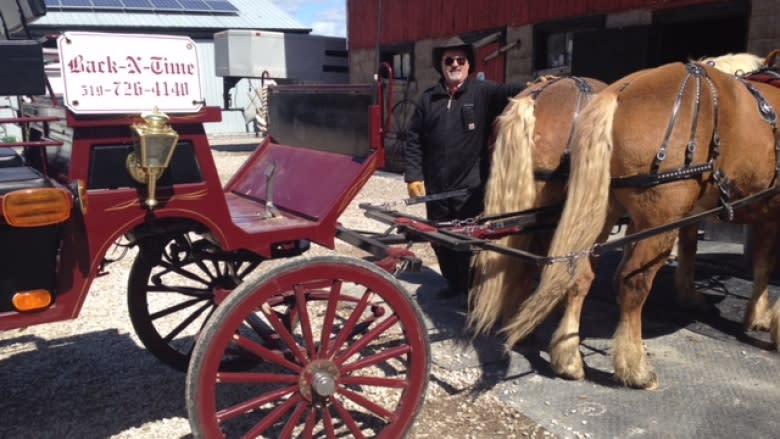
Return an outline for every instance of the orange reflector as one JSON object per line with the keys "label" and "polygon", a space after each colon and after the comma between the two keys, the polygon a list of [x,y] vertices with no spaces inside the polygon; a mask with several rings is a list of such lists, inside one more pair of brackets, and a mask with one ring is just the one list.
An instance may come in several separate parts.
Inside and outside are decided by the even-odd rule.
{"label": "orange reflector", "polygon": [[35,311],[47,308],[52,302],[52,297],[48,290],[32,290],[30,291],[18,292],[12,297],[12,302],[15,309],[22,312],[29,311]]}
{"label": "orange reflector", "polygon": [[2,212],[6,222],[10,225],[16,227],[37,227],[61,223],[69,218],[72,207],[72,197],[66,190],[58,188],[34,188],[14,191],[7,194],[3,197]]}

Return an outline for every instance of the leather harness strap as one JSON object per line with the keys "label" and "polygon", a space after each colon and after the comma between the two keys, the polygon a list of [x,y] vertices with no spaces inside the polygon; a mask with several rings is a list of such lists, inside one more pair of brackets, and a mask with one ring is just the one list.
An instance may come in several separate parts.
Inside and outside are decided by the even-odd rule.
{"label": "leather harness strap", "polygon": [[568,180],[569,170],[569,159],[573,136],[574,131],[581,111],[587,103],[591,100],[594,93],[592,86],[582,78],[573,76],[567,77],[557,78],[549,82],[532,93],[534,100],[538,98],[539,94],[549,85],[563,79],[571,79],[575,84],[578,91],[576,103],[573,115],[573,120],[566,146],[559,165],[556,169],[535,169],[534,172],[535,179],[539,181],[564,180]]}
{"label": "leather harness strap", "polygon": [[[734,217],[732,202],[735,198],[744,198],[743,194],[739,194],[721,168],[715,168],[714,162],[720,155],[719,114],[719,97],[714,83],[701,66],[690,63],[686,65],[687,73],[680,86],[667,129],[659,151],[653,164],[653,173],[623,177],[613,177],[611,183],[612,188],[625,188],[630,187],[643,188],[684,179],[696,178],[707,172],[712,172],[712,180],[719,190],[725,220],[732,221]],[[666,157],[672,131],[677,121],[680,108],[690,77],[694,77],[695,87],[693,118],[686,153],[685,166],[665,172],[658,172],[661,163]],[[713,104],[713,131],[708,161],[702,164],[691,165],[696,146],[695,139],[701,105],[701,82],[703,78],[712,96]],[[769,189],[777,185],[780,172],[780,129],[777,124],[777,113],[759,90],[743,78],[738,78],[756,100],[758,110],[763,119],[772,127],[775,140],[776,164],[774,177]]]}

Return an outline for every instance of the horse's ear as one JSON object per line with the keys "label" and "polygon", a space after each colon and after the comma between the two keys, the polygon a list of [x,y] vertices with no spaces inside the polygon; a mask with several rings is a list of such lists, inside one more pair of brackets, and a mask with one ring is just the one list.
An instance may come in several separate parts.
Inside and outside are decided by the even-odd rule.
{"label": "horse's ear", "polygon": [[773,49],[767,56],[764,61],[764,66],[769,67],[774,67],[777,59],[778,55],[780,55],[780,49]]}

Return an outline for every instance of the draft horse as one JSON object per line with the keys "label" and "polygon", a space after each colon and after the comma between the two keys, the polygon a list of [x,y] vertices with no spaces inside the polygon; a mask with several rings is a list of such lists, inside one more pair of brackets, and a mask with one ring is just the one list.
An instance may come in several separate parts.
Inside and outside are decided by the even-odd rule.
{"label": "draft horse", "polygon": [[[588,105],[595,94],[606,87],[606,83],[590,78],[568,77],[544,77],[534,82],[512,99],[496,122],[490,175],[486,187],[484,215],[493,215],[561,205],[565,197],[565,187],[568,171],[567,156],[572,133],[580,112]],[[518,258],[488,251],[477,254],[474,263],[475,279],[470,293],[471,307],[469,318],[472,327],[479,333],[484,332],[510,317],[534,286],[532,282],[538,269],[534,264],[522,262]],[[497,244],[545,255],[552,235],[551,229],[509,236],[499,239]]]}
{"label": "draft horse", "polygon": [[[706,63],[673,63],[631,74],[603,89],[581,114],[571,142],[571,162],[566,201],[550,247],[549,255],[565,262],[545,265],[537,288],[504,327],[509,346],[521,340],[536,328],[573,287],[581,292],[594,281],[594,262],[602,243],[618,219],[627,214],[630,221],[629,234],[647,232],[639,239],[626,243],[614,280],[621,315],[614,336],[613,361],[616,380],[629,387],[655,389],[659,381],[645,354],[642,342],[641,313],[656,274],[673,248],[677,223],[717,213],[730,222],[753,225],[754,292],[744,314],[745,329],[769,330],[775,348],[780,348],[780,302],[770,309],[767,289],[769,274],[774,264],[780,200],[778,196],[780,165],[780,131],[777,124],[777,111],[780,107],[780,89],[727,74]],[[584,376],[577,327],[569,323],[572,332],[565,334],[565,322],[556,333],[562,346],[553,347],[558,363],[573,365],[570,377]]]}
{"label": "draft horse", "polygon": [[[486,187],[485,216],[561,205],[565,198],[565,185],[568,177],[569,153],[572,136],[579,115],[591,101],[594,95],[606,87],[606,83],[590,78],[564,77],[547,77],[538,79],[511,101],[496,123],[496,134],[491,171]],[[539,267],[511,256],[486,251],[477,255],[474,265],[475,279],[471,292],[470,326],[478,333],[484,333],[497,325],[511,321],[519,306],[533,290]],[[557,374],[572,379],[584,379],[584,370],[580,362],[568,353],[579,345],[578,331],[582,305],[590,283],[584,282],[569,292],[564,317],[550,344],[552,367]],[[677,301],[684,307],[695,308],[704,304],[703,296],[695,291],[693,272],[698,226],[694,224],[680,229],[680,251],[676,273]],[[532,233],[501,238],[499,244],[537,254],[547,254],[553,231],[536,230]],[[752,54],[735,54],[702,60],[713,67],[734,74],[757,70],[764,60]]]}

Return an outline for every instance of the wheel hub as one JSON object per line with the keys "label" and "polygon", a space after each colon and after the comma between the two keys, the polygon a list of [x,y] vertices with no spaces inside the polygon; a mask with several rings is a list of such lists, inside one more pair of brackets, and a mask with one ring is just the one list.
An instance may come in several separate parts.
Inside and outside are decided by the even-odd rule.
{"label": "wheel hub", "polygon": [[314,360],[301,372],[299,379],[299,386],[301,394],[310,402],[319,401],[323,401],[335,394],[340,373],[334,362],[327,360]]}

